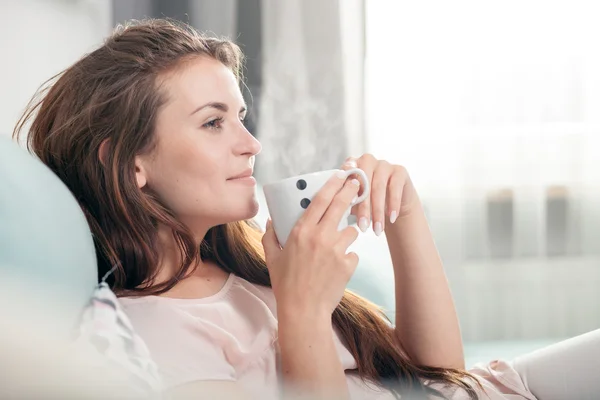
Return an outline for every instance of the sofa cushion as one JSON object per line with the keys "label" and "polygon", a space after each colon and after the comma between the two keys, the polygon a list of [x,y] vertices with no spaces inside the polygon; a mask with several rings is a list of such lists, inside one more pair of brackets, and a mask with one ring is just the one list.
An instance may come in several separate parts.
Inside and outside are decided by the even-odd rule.
{"label": "sofa cushion", "polygon": [[[7,137],[0,135],[0,291],[3,282],[16,282],[20,285],[19,295],[37,299],[41,310],[52,311],[59,302],[70,324],[74,324],[98,281],[95,251],[92,236],[82,211],[68,188],[42,163]],[[63,331],[68,334],[72,326],[65,324]]]}

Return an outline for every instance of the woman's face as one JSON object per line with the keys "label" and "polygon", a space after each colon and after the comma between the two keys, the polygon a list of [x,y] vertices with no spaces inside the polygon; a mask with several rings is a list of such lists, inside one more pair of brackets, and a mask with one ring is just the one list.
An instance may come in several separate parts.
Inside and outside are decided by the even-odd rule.
{"label": "woman's face", "polygon": [[183,64],[180,68],[164,77],[160,85],[167,95],[167,101],[157,114],[156,133],[156,147],[148,154],[136,157],[136,173],[138,186],[150,188],[177,217],[183,223],[193,230],[251,218],[256,215],[258,208],[255,191],[257,182],[251,176],[254,164],[254,157],[261,151],[261,144],[248,132],[243,123],[246,113],[246,106],[234,75],[231,70],[217,60],[201,56]]}

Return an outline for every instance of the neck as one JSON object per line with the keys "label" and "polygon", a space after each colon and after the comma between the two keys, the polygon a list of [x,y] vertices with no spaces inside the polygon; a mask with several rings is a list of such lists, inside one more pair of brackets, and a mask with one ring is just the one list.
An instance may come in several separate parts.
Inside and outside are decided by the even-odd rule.
{"label": "neck", "polygon": [[[182,254],[170,228],[163,225],[159,225],[158,230],[158,234],[160,250],[160,258],[158,268],[158,273],[156,277],[156,283],[165,282],[172,278],[179,269],[183,261]],[[194,230],[194,236],[198,250],[201,243],[210,228],[206,228],[202,230]],[[199,260],[195,274],[202,274],[202,271],[205,270],[206,262]]]}

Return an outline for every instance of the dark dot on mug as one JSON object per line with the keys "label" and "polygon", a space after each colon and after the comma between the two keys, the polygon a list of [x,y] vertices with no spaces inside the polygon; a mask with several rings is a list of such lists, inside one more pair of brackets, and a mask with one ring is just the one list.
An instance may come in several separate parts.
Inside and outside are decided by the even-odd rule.
{"label": "dark dot on mug", "polygon": [[306,198],[303,198],[300,203],[301,207],[304,209],[306,209],[310,204],[310,200]]}
{"label": "dark dot on mug", "polygon": [[307,186],[307,184],[305,180],[301,179],[297,181],[296,185],[299,190],[304,190]]}

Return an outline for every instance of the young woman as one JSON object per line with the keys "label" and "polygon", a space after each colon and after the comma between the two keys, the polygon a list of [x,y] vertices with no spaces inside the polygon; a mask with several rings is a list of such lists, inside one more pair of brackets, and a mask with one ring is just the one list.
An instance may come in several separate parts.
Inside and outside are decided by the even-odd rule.
{"label": "young woman", "polygon": [[313,201],[281,250],[269,224],[264,234],[250,221],[258,211],[252,168],[261,144],[243,127],[247,108],[240,91],[242,54],[233,42],[203,36],[188,26],[165,20],[148,20],[119,27],[105,43],[56,77],[43,96],[34,102],[15,130],[17,136],[28,123],[28,147],[65,182],[81,204],[94,234],[101,276],[116,265],[112,287],[119,296],[138,333],[145,339],[171,393],[200,396],[208,390],[235,397],[274,399],[284,395],[318,398],[388,399],[398,397],[425,396],[453,398],[530,399],[535,398],[512,365],[498,361],[470,372],[465,371],[459,325],[447,281],[416,192],[405,169],[367,155],[348,160],[343,168],[359,166],[372,178],[371,198],[354,209],[363,232],[371,224],[377,235],[385,231],[394,266],[396,294],[396,326],[391,326],[376,306],[344,289],[359,260],[346,250],[359,234],[352,227],[338,233],[337,222],[359,189],[354,180],[331,179]]}

